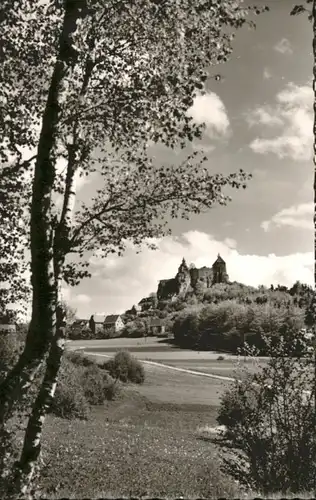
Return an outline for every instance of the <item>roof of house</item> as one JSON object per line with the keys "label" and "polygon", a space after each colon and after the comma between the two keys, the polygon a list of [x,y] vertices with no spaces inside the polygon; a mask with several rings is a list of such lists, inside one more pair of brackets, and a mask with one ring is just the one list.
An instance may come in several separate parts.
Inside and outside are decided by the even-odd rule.
{"label": "roof of house", "polygon": [[110,315],[106,316],[104,323],[107,324],[115,324],[117,320],[120,316],[121,315]]}
{"label": "roof of house", "polygon": [[92,316],[94,317],[93,318],[95,323],[102,323],[102,325],[105,321],[106,316],[101,314],[96,314]]}

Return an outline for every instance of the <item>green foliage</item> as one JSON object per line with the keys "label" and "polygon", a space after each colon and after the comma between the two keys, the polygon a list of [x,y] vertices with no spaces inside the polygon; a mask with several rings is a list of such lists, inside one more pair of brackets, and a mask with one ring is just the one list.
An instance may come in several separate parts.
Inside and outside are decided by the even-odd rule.
{"label": "green foliage", "polygon": [[112,378],[103,370],[99,368],[97,364],[92,364],[83,371],[82,377],[82,385],[85,396],[89,404],[94,405],[99,405],[103,404],[107,400],[113,400],[117,392],[117,386]]}
{"label": "green foliage", "polygon": [[91,339],[96,338],[96,335],[92,333],[92,331],[86,326],[82,322],[76,321],[73,324],[68,326],[67,331],[67,337],[72,340],[78,340]]}
{"label": "green foliage", "polygon": [[293,336],[304,327],[304,310],[293,306],[289,308],[284,305],[276,305],[272,302],[247,304],[248,303],[240,303],[235,300],[226,300],[218,303],[213,303],[195,311],[185,311],[175,319],[173,326],[174,339],[177,344],[183,347],[218,350],[225,350],[235,352],[243,346],[245,339],[251,345],[261,349],[261,353],[265,354],[266,347],[262,339],[264,335],[274,338],[276,343],[282,334],[290,344]]}
{"label": "green foliage", "polygon": [[[245,486],[266,495],[281,491],[284,494],[289,492],[298,494],[303,491],[312,491],[314,487],[314,478],[316,463],[316,437],[315,432],[316,418],[314,400],[315,382],[312,359],[308,357],[302,358],[293,357],[292,347],[283,341],[275,348],[266,337],[267,348],[272,356],[262,368],[259,364],[257,374],[250,374],[241,382],[236,381],[235,385],[226,393],[222,399],[217,422],[226,429],[216,441],[224,451],[223,469]],[[298,334],[295,339],[302,344],[303,340]]]}
{"label": "green foliage", "polygon": [[79,353],[71,352],[65,355],[62,361],[57,387],[50,411],[54,414],[61,417],[70,419],[75,418],[86,419],[89,415],[90,405],[101,405],[107,400],[114,399],[118,391],[118,387],[112,378],[93,361],[89,360]]}
{"label": "green foliage", "polygon": [[[313,20],[313,17],[311,9],[310,9],[305,6],[301,4],[297,5],[295,5],[292,9],[290,13],[292,15],[298,15],[304,13],[308,13],[308,20],[311,21]],[[309,4],[313,2],[313,0],[305,0],[305,4]]]}
{"label": "green foliage", "polygon": [[199,320],[199,315],[194,312],[178,316],[174,323],[173,327],[173,331],[175,342],[184,347],[192,347],[190,348],[198,347],[201,335],[200,325]]}
{"label": "green foliage", "polygon": [[127,323],[122,330],[121,335],[125,337],[129,337],[134,338],[144,337],[146,334],[146,323],[145,321],[140,319],[141,318],[136,318],[136,319]]}
{"label": "green foliage", "polygon": [[64,354],[64,358],[69,360],[72,363],[79,366],[87,367],[95,364],[95,361],[92,360],[85,356],[79,351],[66,351]]}
{"label": "green foliage", "polygon": [[145,379],[145,373],[144,368],[140,361],[139,361],[127,351],[119,351],[114,357],[103,365],[104,367],[110,374],[114,379],[118,379],[124,382],[130,382],[138,384],[142,384]]}
{"label": "green foliage", "polygon": [[17,360],[21,348],[21,344],[16,334],[12,333],[4,334],[6,333],[0,333],[0,381],[2,380],[7,372],[14,364]]}
{"label": "green foliage", "polygon": [[82,379],[84,372],[84,367],[73,363],[65,358],[64,358],[60,369],[59,376],[54,398],[50,410],[54,414],[62,418],[70,419],[75,418],[84,419],[88,418],[90,408],[86,397],[84,391],[82,383]]}
{"label": "green foliage", "polygon": [[[66,46],[73,43],[74,47],[64,54],[60,42],[66,4],[62,2],[28,2],[3,0],[2,8],[5,13],[0,32],[4,55],[1,86],[6,120],[0,120],[1,144],[0,157],[5,166],[10,158],[11,168],[2,168],[7,190],[2,208],[6,214],[9,209],[8,226],[12,221],[12,231],[3,231],[1,235],[6,253],[13,254],[19,236],[28,238],[29,216],[27,212],[31,183],[21,180],[25,171],[31,172],[33,152],[22,162],[20,149],[37,150],[41,137],[53,156],[51,164],[53,183],[48,188],[53,194],[50,204],[51,225],[61,218],[60,205],[53,202],[55,196],[63,201],[65,180],[55,167],[59,160],[65,161],[71,173],[65,182],[72,182],[73,174],[90,175],[97,171],[103,179],[90,203],[82,205],[71,224],[72,235],[59,251],[77,253],[82,257],[83,252],[98,249],[100,256],[123,252],[127,241],[132,241],[138,246],[150,238],[168,233],[165,223],[172,217],[187,217],[217,203],[224,205],[231,199],[223,193],[223,187],[243,188],[250,177],[242,171],[230,175],[212,174],[204,166],[205,156],[195,152],[177,166],[156,164],[147,143],[183,148],[195,139],[201,138],[205,126],[194,122],[188,112],[196,96],[203,91],[208,75],[207,68],[230,57],[235,31],[251,21],[249,16],[265,10],[243,6],[240,0],[222,0],[211,7],[202,0],[196,1],[193,8],[190,0],[155,2],[149,0],[110,2],[94,2],[93,7],[82,11],[73,38],[64,40]],[[56,99],[61,102],[58,116],[53,115],[53,107],[47,106],[55,121],[51,125],[54,136],[40,134],[42,120],[51,86],[56,85]],[[86,261],[82,259],[63,265],[63,278],[72,285],[89,274]],[[59,49],[74,71],[59,74],[59,81],[51,80]],[[21,250],[14,258],[14,263],[23,261]],[[26,225],[17,224],[23,214]],[[25,198],[25,206],[20,201],[22,194]],[[73,153],[77,159],[73,165]]]}

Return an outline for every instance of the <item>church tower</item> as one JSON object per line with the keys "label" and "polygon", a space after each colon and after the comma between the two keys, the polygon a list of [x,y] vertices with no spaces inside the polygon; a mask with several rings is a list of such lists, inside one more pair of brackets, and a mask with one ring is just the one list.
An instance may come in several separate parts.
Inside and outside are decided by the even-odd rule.
{"label": "church tower", "polygon": [[213,273],[213,284],[218,283],[227,283],[229,278],[227,272],[226,268],[226,264],[223,258],[222,258],[219,253],[218,256],[212,267]]}

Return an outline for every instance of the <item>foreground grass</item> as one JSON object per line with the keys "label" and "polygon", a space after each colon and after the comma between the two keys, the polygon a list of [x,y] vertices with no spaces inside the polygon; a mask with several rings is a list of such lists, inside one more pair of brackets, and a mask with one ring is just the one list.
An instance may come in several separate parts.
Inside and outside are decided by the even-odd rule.
{"label": "foreground grass", "polygon": [[50,416],[47,421],[43,438],[43,454],[46,465],[42,474],[40,486],[45,490],[62,482],[58,495],[53,497],[92,498],[103,496],[124,497],[153,497],[174,498],[179,496],[213,498],[223,497],[230,498],[240,496],[240,492],[234,482],[223,476],[219,469],[218,451],[213,444],[197,439],[196,430],[198,425],[216,425],[217,408],[204,405],[160,403],[151,401],[131,389],[125,389],[120,399],[98,408],[94,408],[89,421],[69,421]]}

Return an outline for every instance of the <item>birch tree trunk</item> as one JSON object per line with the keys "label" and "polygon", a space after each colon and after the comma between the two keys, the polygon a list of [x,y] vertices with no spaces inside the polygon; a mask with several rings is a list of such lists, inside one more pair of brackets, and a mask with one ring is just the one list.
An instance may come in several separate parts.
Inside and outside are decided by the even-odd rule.
{"label": "birch tree trunk", "polygon": [[40,454],[41,450],[41,440],[43,427],[46,415],[55,393],[57,382],[58,373],[60,368],[65,342],[65,327],[64,316],[62,308],[57,308],[57,324],[56,333],[50,349],[43,381],[32,409],[31,415],[29,419],[24,438],[23,447],[20,459],[14,468],[8,497],[14,499],[20,496],[25,497],[32,482]]}
{"label": "birch tree trunk", "polygon": [[40,467],[39,461],[41,450],[41,441],[43,428],[47,412],[53,400],[57,384],[58,375],[62,360],[65,344],[65,312],[60,304],[60,282],[61,270],[64,263],[65,255],[65,244],[67,243],[71,227],[72,217],[76,194],[75,183],[75,156],[70,152],[69,157],[63,207],[61,219],[56,231],[53,248],[54,248],[54,274],[56,285],[57,308],[56,309],[56,332],[52,340],[46,365],[45,374],[30,416],[25,433],[23,447],[20,459],[13,471],[11,483],[11,488],[8,492],[8,496],[14,499],[22,495],[24,497],[27,493],[33,481],[37,466]]}
{"label": "birch tree trunk", "polygon": [[[40,449],[38,440],[50,398],[54,394],[56,381],[63,350],[64,334],[62,324],[58,321],[56,333],[56,308],[58,301],[58,286],[60,266],[62,262],[61,248],[57,256],[54,251],[60,242],[64,227],[64,221],[67,217],[72,192],[70,187],[64,212],[65,216],[57,231],[53,229],[51,214],[51,202],[56,172],[53,154],[59,119],[59,103],[64,88],[65,78],[74,67],[76,59],[76,53],[72,46],[72,35],[76,31],[77,21],[85,15],[84,3],[79,0],[66,0],[64,18],[59,43],[59,50],[51,80],[45,110],[43,116],[42,127],[38,147],[33,183],[30,226],[31,236],[32,312],[31,324],[27,336],[24,350],[17,363],[9,373],[0,387],[0,438],[7,437],[6,422],[10,416],[15,403],[22,394],[26,392],[49,351],[45,376],[33,409],[27,428],[20,463],[20,473],[16,475],[15,493],[20,488],[25,490],[25,486],[32,478],[35,462]],[[0,465],[5,463],[6,448],[1,446]],[[69,177],[71,187],[73,175]]]}

